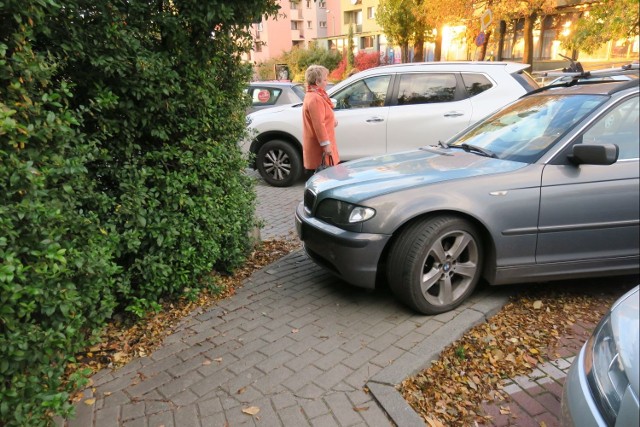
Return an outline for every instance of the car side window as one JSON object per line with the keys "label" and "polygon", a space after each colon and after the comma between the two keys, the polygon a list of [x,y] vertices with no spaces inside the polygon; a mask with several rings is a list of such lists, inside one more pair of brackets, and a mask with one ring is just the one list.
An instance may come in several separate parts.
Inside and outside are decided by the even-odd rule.
{"label": "car side window", "polygon": [[387,92],[391,78],[390,74],[382,76],[376,76],[357,81],[347,87],[332,97],[336,100],[336,109],[368,108],[373,107],[380,107],[384,105]]}
{"label": "car side window", "polygon": [[282,92],[282,90],[277,88],[256,87],[251,89],[252,106],[274,105]]}
{"label": "car side window", "polygon": [[491,81],[485,76],[481,74],[462,73],[462,78],[464,82],[467,93],[471,97],[475,96],[485,91],[490,89],[493,85]]}
{"label": "car side window", "polygon": [[606,113],[583,134],[582,143],[587,144],[616,144],[619,148],[619,160],[631,159],[635,159],[639,158],[640,147],[639,139],[640,135],[639,126],[639,99],[637,95],[636,97],[624,101],[620,103]]}
{"label": "car side window", "polygon": [[407,105],[431,103],[451,102],[455,100],[455,96],[457,85],[456,76],[451,73],[417,73],[401,75],[400,80],[397,102],[398,105]]}

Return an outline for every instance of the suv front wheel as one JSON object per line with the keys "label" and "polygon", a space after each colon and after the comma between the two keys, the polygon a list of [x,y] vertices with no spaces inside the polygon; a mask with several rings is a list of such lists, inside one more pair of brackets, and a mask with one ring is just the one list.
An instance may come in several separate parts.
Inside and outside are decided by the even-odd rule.
{"label": "suv front wheel", "polygon": [[278,187],[288,187],[294,184],[302,174],[302,160],[299,153],[291,144],[281,140],[271,140],[264,144],[259,150],[256,157],[256,166],[261,176],[268,184]]}

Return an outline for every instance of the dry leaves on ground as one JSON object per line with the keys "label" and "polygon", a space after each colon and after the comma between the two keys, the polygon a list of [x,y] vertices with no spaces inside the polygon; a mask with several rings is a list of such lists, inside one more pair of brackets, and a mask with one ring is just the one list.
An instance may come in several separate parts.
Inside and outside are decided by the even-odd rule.
{"label": "dry leaves on ground", "polygon": [[578,285],[565,287],[559,291],[556,283],[555,288],[550,285],[533,286],[517,295],[496,315],[487,322],[471,329],[459,340],[448,346],[428,369],[403,381],[399,388],[404,397],[418,414],[430,425],[464,426],[485,421],[479,409],[483,401],[502,401],[506,397],[501,391],[500,381],[504,379],[529,374],[537,364],[555,359],[554,349],[560,337],[569,333],[569,329],[573,323],[596,323],[613,302],[630,287],[621,286],[616,289],[587,289]]}
{"label": "dry leaves on ground", "polygon": [[124,365],[135,357],[144,357],[156,349],[182,319],[196,309],[205,309],[220,300],[233,295],[242,282],[257,270],[276,261],[283,256],[300,247],[300,242],[292,240],[268,240],[260,243],[256,247],[243,266],[232,275],[216,275],[216,282],[223,292],[213,293],[204,289],[195,300],[181,299],[164,303],[161,310],[156,313],[150,313],[145,317],[134,322],[130,318],[115,320],[108,324],[103,332],[101,341],[76,356],[76,363],[69,365],[68,373],[87,368],[93,373],[104,368],[116,368]]}

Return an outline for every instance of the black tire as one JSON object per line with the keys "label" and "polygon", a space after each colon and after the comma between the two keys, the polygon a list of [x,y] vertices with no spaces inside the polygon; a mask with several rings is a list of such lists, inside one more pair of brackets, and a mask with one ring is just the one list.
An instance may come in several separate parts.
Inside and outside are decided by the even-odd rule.
{"label": "black tire", "polygon": [[256,157],[256,166],[262,178],[269,184],[276,187],[288,187],[294,184],[300,177],[303,171],[302,164],[302,160],[299,151],[294,148],[292,144],[281,140],[271,140],[264,144],[259,150]]}
{"label": "black tire", "polygon": [[481,276],[483,253],[478,231],[469,222],[454,216],[440,216],[415,222],[403,230],[391,247],[387,265],[387,276],[390,288],[399,299],[417,311],[424,314],[437,314],[451,310],[463,302],[473,291]]}

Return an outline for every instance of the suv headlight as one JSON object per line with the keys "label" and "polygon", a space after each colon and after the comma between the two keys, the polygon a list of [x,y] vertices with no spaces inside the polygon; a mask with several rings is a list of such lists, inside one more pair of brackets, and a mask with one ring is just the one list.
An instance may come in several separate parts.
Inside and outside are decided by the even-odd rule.
{"label": "suv headlight", "polygon": [[611,312],[609,312],[600,322],[587,343],[585,350],[585,369],[591,393],[598,405],[601,413],[609,425],[614,425],[619,411],[621,402],[629,382],[620,359],[611,324]]}
{"label": "suv headlight", "polygon": [[376,214],[374,209],[353,204],[333,199],[326,199],[321,202],[316,211],[315,216],[324,221],[333,225],[339,226],[347,226],[363,222],[371,218]]}

